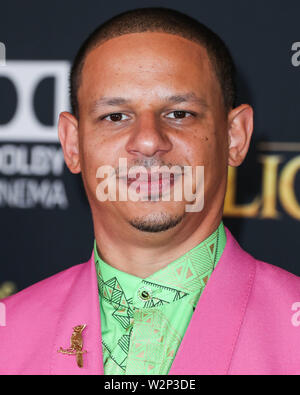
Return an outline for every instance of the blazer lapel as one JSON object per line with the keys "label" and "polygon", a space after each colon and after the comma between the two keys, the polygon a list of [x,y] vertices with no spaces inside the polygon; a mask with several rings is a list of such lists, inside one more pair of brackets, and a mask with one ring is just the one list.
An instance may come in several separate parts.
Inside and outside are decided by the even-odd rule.
{"label": "blazer lapel", "polygon": [[[225,249],[200,298],[194,313],[171,368],[169,374],[174,375],[215,374],[227,374],[243,320],[255,275],[255,261],[251,256],[241,249],[227,228],[225,228],[227,239]],[[101,335],[100,310],[97,279],[94,261],[94,253],[88,262],[81,265],[74,278],[70,293],[62,304],[51,359],[50,374],[63,375],[103,375],[103,369]],[[70,340],[74,326],[87,324],[83,334],[83,350],[88,351],[83,356],[83,368],[77,367],[76,356],[62,354],[57,351],[61,348],[66,349],[70,347]]]}
{"label": "blazer lapel", "polygon": [[200,298],[182,342],[169,373],[171,375],[216,374],[223,375],[228,373],[232,357],[242,324],[253,282],[256,268],[255,261],[251,256],[241,249],[227,228],[226,229],[227,240],[225,249]]}
{"label": "blazer lapel", "polygon": [[[103,374],[100,315],[100,311],[96,270],[94,263],[94,253],[88,262],[82,264],[75,277],[72,284],[70,294],[66,296],[60,312],[60,317],[58,322],[56,336],[54,344],[50,369],[50,374],[61,375],[96,375]],[[66,349],[70,347],[70,341],[74,326],[84,325],[85,323],[86,327],[82,333],[83,343],[83,350],[87,351],[83,356],[83,368],[78,367],[75,355],[68,355],[57,352],[61,348]]]}

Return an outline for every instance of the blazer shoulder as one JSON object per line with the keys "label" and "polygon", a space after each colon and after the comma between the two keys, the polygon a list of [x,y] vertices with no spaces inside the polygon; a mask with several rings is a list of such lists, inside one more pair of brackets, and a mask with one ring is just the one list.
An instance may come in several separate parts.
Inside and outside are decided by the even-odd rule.
{"label": "blazer shoulder", "polygon": [[256,291],[266,297],[267,295],[275,297],[279,300],[290,300],[300,301],[300,277],[282,268],[266,262],[258,260],[255,260],[256,268],[255,283],[255,287]]}
{"label": "blazer shoulder", "polygon": [[[82,278],[87,278],[89,273],[89,261],[60,272],[25,289],[5,299],[1,300],[5,307],[6,315],[6,325],[0,328],[0,374],[30,374],[34,371],[43,374],[49,374],[50,368],[51,357],[53,350],[58,324],[66,310],[65,306],[68,300],[72,299],[72,295],[78,299],[78,288]],[[31,360],[34,355],[34,362]]]}
{"label": "blazer shoulder", "polygon": [[284,269],[267,262],[257,259],[251,254],[243,249],[227,228],[225,227],[227,238],[227,245],[228,251],[227,258],[236,262],[239,270],[243,270],[247,266],[251,272],[255,272],[254,279],[254,284],[258,284],[260,288],[262,288],[271,292],[277,290],[282,290],[294,293],[299,294],[300,290],[300,277]]}
{"label": "blazer shoulder", "polygon": [[19,312],[17,311],[24,312],[24,308],[28,311],[41,308],[42,306],[45,311],[45,307],[60,301],[62,296],[69,292],[72,286],[73,281],[76,279],[81,271],[88,262],[86,262],[71,267],[60,272],[36,283],[13,295],[1,300],[14,315]]}
{"label": "blazer shoulder", "polygon": [[300,276],[297,275],[292,273],[287,270],[280,267],[267,262],[255,259],[258,273],[263,277],[272,281],[277,281],[283,284],[286,283],[295,284],[296,286],[300,286]]}

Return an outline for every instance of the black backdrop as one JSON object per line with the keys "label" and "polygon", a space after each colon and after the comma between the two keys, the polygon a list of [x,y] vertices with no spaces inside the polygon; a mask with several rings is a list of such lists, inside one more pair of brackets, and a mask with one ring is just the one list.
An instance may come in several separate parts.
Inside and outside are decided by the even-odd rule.
{"label": "black backdrop", "polygon": [[59,111],[68,109],[67,75],[71,61],[82,41],[99,23],[123,11],[138,7],[165,6],[187,13],[203,22],[221,36],[230,48],[238,68],[239,102],[249,102],[255,109],[255,129],[250,151],[245,163],[232,175],[231,192],[226,207],[224,219],[242,246],[256,257],[300,275],[300,268],[298,256],[300,223],[300,163],[299,106],[300,56],[297,51],[300,46],[299,1],[226,0],[170,1],[126,1],[80,0],[40,1],[2,0],[0,11],[0,41],[6,46],[6,65],[0,67],[0,243],[0,298],[30,285],[59,271],[89,259],[92,250],[93,234],[91,217],[81,182],[80,176],[71,175],[63,164],[61,151],[57,139],[56,124]]}

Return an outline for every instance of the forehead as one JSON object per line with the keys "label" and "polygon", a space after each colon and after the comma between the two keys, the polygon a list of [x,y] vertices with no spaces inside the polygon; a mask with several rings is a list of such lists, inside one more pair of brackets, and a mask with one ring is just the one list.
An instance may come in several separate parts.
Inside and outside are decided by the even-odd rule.
{"label": "forehead", "polygon": [[216,79],[206,50],[202,45],[173,34],[156,32],[137,33],[127,34],[106,41],[87,54],[82,71],[80,87],[78,93],[79,101],[84,100],[84,102],[96,99],[100,95],[112,96],[127,93],[127,96],[154,94],[159,92],[169,94],[175,91],[194,90],[196,86],[205,93],[216,87]]}

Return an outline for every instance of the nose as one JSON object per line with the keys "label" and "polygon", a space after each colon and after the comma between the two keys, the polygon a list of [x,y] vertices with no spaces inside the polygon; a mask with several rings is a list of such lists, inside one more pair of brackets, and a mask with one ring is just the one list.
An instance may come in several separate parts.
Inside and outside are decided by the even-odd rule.
{"label": "nose", "polygon": [[167,152],[172,149],[172,144],[167,135],[163,131],[159,124],[159,120],[157,120],[155,114],[148,112],[141,115],[135,124],[131,135],[126,145],[127,152],[132,154],[138,157],[141,156],[145,156],[150,157],[156,154],[162,154]]}

